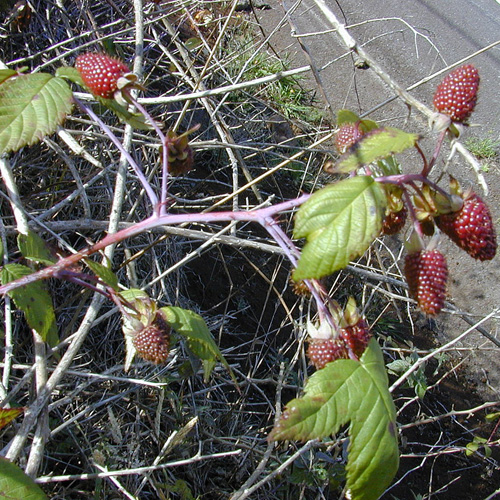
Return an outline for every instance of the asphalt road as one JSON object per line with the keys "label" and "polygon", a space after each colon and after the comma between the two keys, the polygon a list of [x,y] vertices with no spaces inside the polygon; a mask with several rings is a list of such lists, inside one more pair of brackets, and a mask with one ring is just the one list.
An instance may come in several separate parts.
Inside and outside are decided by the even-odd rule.
{"label": "asphalt road", "polygon": [[[470,56],[500,40],[500,4],[494,0],[445,0],[435,1],[361,0],[339,1],[327,0],[328,5],[341,22],[348,26],[351,34],[403,87],[408,88],[444,68]],[[373,75],[366,76],[360,71],[354,71],[349,56],[343,61],[331,62],[345,54],[345,50],[339,43],[336,34],[328,33],[303,39],[309,47],[316,66],[320,68],[330,65],[320,73],[334,110],[347,105],[365,111],[389,94]],[[475,56],[469,60],[479,68],[482,81],[479,103],[474,118],[474,123],[481,125],[482,133],[492,133],[500,137],[499,105],[500,101],[500,44]],[[285,7],[293,13],[292,18],[301,34],[324,32],[332,28],[313,0],[305,0],[293,11],[293,0],[284,0]],[[417,98],[430,105],[434,88],[442,75],[412,91]],[[351,84],[349,89],[345,89],[346,76]],[[383,109],[384,118],[388,118],[388,111]]]}
{"label": "asphalt road", "polygon": [[[500,43],[486,51],[482,50],[500,40],[500,2],[493,0],[441,0],[437,1],[365,0],[327,1],[330,8],[360,45],[404,88],[416,87],[410,92],[431,108],[435,88],[447,72],[420,85],[414,84],[466,58],[479,69],[481,81],[478,105],[471,119],[472,125],[466,133],[500,140]],[[425,119],[414,111],[408,121],[408,109],[399,99],[380,106],[395,95],[370,69],[357,69],[351,56],[313,0],[302,0],[298,5],[292,0],[284,0],[284,6],[290,15],[294,31],[302,35],[315,67],[319,69],[322,83],[333,110],[345,108],[361,113],[376,109],[369,117],[380,123],[416,131],[428,138],[421,143],[432,154],[434,141]],[[441,249],[446,254],[450,271],[449,296],[457,307],[470,313],[475,322],[500,307],[500,255],[490,262],[477,262],[448,241],[443,241]],[[496,349],[490,356],[483,351],[471,364],[471,376],[485,392],[487,398],[498,398],[500,394],[500,368]],[[280,31],[271,39],[271,43],[278,51],[290,54],[293,67],[309,63],[286,22]],[[500,233],[500,166],[485,174],[490,192],[486,198]],[[465,331],[470,326],[453,315],[441,314],[437,326],[440,342],[445,342]],[[284,8],[275,0],[270,0],[271,10],[261,11],[260,18],[266,32],[270,33],[284,16]],[[463,182],[476,185],[475,174],[467,163],[457,157],[449,168]],[[462,345],[496,347],[479,335],[470,335]],[[499,313],[481,325],[493,335],[497,333]],[[311,76],[310,88],[318,88]]]}

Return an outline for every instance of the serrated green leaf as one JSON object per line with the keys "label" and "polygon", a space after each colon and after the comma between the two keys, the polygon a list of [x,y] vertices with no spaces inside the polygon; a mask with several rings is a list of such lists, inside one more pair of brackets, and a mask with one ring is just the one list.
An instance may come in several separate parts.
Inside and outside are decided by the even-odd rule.
{"label": "serrated green leaf", "polygon": [[411,365],[410,364],[407,360],[403,359],[399,359],[387,364],[386,369],[391,373],[395,375],[401,374],[408,370],[408,369]]}
{"label": "serrated green leaf", "polygon": [[0,500],[48,500],[48,498],[37,484],[16,465],[5,458],[0,457]]}
{"label": "serrated green leaf", "polygon": [[0,85],[0,153],[17,150],[24,146],[33,144],[45,136],[53,133],[72,109],[72,92],[65,80],[45,73],[36,73],[16,76],[5,81]]}
{"label": "serrated green leaf", "polygon": [[379,128],[378,124],[372,120],[362,119],[355,113],[349,110],[342,109],[337,112],[337,126],[339,127],[345,124],[354,123],[358,123],[361,131],[365,134],[375,129]]}
{"label": "serrated green leaf", "polygon": [[[24,312],[28,325],[33,329],[52,347],[56,346],[59,342],[54,311],[51,298],[49,294],[41,282],[34,282],[11,291],[8,294],[13,300],[17,308]],[[33,271],[29,268],[20,264],[8,264],[2,268],[1,277],[1,283],[5,284],[32,273]]]}
{"label": "serrated green leaf", "polygon": [[347,173],[367,164],[394,154],[400,153],[409,148],[414,146],[419,138],[418,134],[411,134],[395,128],[387,127],[370,131],[352,146],[348,150],[339,160],[335,166],[335,171]]}
{"label": "serrated green leaf", "polygon": [[9,69],[0,69],[0,84],[2,83],[13,76],[18,74],[18,71],[13,70]]}
{"label": "serrated green leaf", "polygon": [[118,278],[114,272],[108,267],[98,262],[94,261],[90,259],[85,259],[85,264],[107,285],[112,288],[116,291],[119,291]]}
{"label": "serrated green leaf", "polygon": [[227,370],[232,374],[230,367],[220,351],[211,334],[203,318],[192,311],[172,306],[168,306],[160,309],[165,314],[167,323],[179,334],[186,338],[188,346],[192,353],[203,361],[205,380],[209,377],[215,365],[216,361],[220,361]]}
{"label": "serrated green leaf", "polygon": [[363,254],[380,232],[386,205],[386,196],[383,188],[369,176],[357,176],[340,181],[316,192],[301,206],[295,218],[294,237],[299,238],[307,237],[307,241],[293,276],[295,280],[320,278],[345,267],[354,258]]}
{"label": "serrated green leaf", "polygon": [[305,395],[288,403],[282,417],[269,436],[270,440],[305,440],[325,438],[337,433],[341,426],[349,424],[348,432],[350,437],[348,452],[347,475],[347,487],[353,500],[376,500],[391,482],[397,471],[399,463],[396,422],[396,411],[389,390],[382,352],[375,339],[371,339],[368,347],[359,361],[342,359],[330,363],[312,375],[305,388]]}
{"label": "serrated green leaf", "polygon": [[56,260],[49,250],[45,241],[33,231],[29,231],[27,235],[19,234],[17,240],[19,249],[23,257],[31,261],[48,265],[55,264]]}

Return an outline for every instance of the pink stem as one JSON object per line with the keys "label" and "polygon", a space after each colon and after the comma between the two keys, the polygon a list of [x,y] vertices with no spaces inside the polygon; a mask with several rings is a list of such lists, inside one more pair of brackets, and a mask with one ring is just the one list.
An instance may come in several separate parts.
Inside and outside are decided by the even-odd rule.
{"label": "pink stem", "polygon": [[57,277],[58,273],[108,246],[119,242],[131,237],[160,226],[186,223],[243,221],[260,222],[279,213],[298,207],[309,198],[310,194],[304,194],[298,198],[280,203],[272,206],[251,211],[225,212],[182,214],[170,214],[160,215],[154,214],[148,218],[116,233],[108,235],[94,245],[60,260],[53,265],[9,283],[0,287],[0,294],[5,294],[20,287],[42,279]]}

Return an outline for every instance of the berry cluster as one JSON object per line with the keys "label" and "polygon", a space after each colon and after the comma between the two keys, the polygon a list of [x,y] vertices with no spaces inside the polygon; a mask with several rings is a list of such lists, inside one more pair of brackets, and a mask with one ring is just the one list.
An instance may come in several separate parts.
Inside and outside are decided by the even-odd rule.
{"label": "berry cluster", "polygon": [[340,330],[340,336],[349,348],[358,358],[362,355],[366,348],[370,339],[368,323],[362,318],[359,319],[355,324],[346,326]]}
{"label": "berry cluster", "polygon": [[335,139],[335,143],[338,150],[340,154],[344,153],[352,146],[362,137],[363,133],[360,128],[358,123],[344,123],[339,129],[336,134]]}
{"label": "berry cluster", "polygon": [[434,219],[440,230],[444,233],[461,248],[474,258],[482,261],[493,259],[496,253],[497,245],[496,234],[491,214],[487,206],[481,198],[476,193],[470,193],[463,199],[463,205],[460,210],[447,214],[440,215]]}
{"label": "berry cluster", "polygon": [[[318,370],[324,367],[326,364],[339,359],[348,359],[350,355],[355,357],[360,358],[368,345],[371,336],[369,331],[369,327],[365,320],[356,312],[347,321],[353,324],[344,324],[340,330],[338,338],[311,338],[306,354],[311,364]],[[346,323],[346,316],[342,322]],[[344,315],[349,317],[349,312]]]}
{"label": "berry cluster", "polygon": [[133,343],[137,354],[145,360],[157,364],[161,364],[165,363],[168,357],[170,346],[170,339],[171,329],[166,323],[161,315],[157,314],[154,322],[140,330],[133,338]]}
{"label": "berry cluster", "polygon": [[348,359],[348,353],[344,343],[331,339],[313,339],[310,343],[307,350],[307,356],[311,364],[318,370],[324,367],[329,362],[339,359]]}
{"label": "berry cluster", "polygon": [[86,53],[80,55],[76,58],[75,67],[78,70],[83,81],[90,91],[96,96],[106,99],[112,99],[115,93],[118,89],[118,79],[130,72],[129,68],[124,63],[117,59],[102,53]]}
{"label": "berry cluster", "polygon": [[437,111],[450,117],[453,122],[462,122],[466,121],[474,109],[477,101],[477,93],[480,79],[477,69],[471,65],[464,65],[456,69],[446,76],[444,80],[439,84],[435,93],[433,102]]}
{"label": "berry cluster", "polygon": [[444,305],[446,297],[446,286],[448,275],[448,269],[445,257],[438,249],[431,250],[421,250],[409,253],[405,256],[404,272],[408,284],[410,296],[416,300],[419,307],[423,312],[431,316],[439,313]]}

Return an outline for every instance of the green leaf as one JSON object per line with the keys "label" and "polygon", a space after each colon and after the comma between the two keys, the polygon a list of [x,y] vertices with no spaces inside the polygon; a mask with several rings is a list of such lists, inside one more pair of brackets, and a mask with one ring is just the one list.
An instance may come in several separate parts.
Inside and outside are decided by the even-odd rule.
{"label": "green leaf", "polygon": [[9,69],[0,69],[0,84],[7,80],[8,79],[18,74],[18,71]]}
{"label": "green leaf", "polygon": [[99,97],[95,97],[99,102],[107,108],[111,110],[119,119],[121,121],[139,130],[149,130],[153,127],[148,123],[146,121],[145,117],[140,113],[134,113],[130,112],[127,108],[119,103],[113,99],[106,99]]}
{"label": "green leaf", "polygon": [[85,264],[107,285],[116,291],[119,291],[118,278],[114,272],[108,267],[98,262],[94,261],[90,259],[85,259]]}
{"label": "green leaf", "polygon": [[345,124],[354,123],[358,123],[361,130],[364,134],[380,127],[378,125],[375,121],[370,120],[362,119],[355,113],[349,110],[342,109],[337,112],[337,126],[339,127]]}
{"label": "green leaf", "polygon": [[210,375],[216,361],[220,361],[227,370],[232,374],[230,367],[220,351],[211,334],[203,318],[192,311],[177,307],[169,306],[160,309],[166,316],[166,322],[179,334],[186,338],[188,346],[194,355],[201,359],[204,365],[205,379],[206,381]]}
{"label": "green leaf", "polygon": [[[24,312],[28,325],[33,329],[52,347],[56,346],[59,342],[54,311],[51,298],[49,294],[41,282],[34,282],[11,291],[8,294],[13,300],[17,308]],[[2,268],[1,277],[1,283],[5,284],[33,273],[33,271],[29,268],[20,264],[8,264]]]}
{"label": "green leaf", "polygon": [[74,67],[67,66],[63,66],[58,68],[55,73],[57,77],[63,78],[68,80],[82,87],[86,88],[82,78],[79,71]]}
{"label": "green leaf", "polygon": [[124,300],[130,303],[132,303],[137,299],[147,299],[149,298],[147,293],[140,289],[132,288],[131,289],[123,290],[120,293]]}
{"label": "green leaf", "polygon": [[294,237],[299,238],[307,237],[307,241],[293,276],[295,280],[320,278],[343,268],[354,258],[363,254],[380,232],[385,211],[386,197],[383,187],[369,176],[358,176],[343,180],[314,193],[302,206],[297,213],[295,221]]}
{"label": "green leaf", "polygon": [[185,41],[184,44],[187,50],[191,51],[199,47],[203,44],[202,40],[196,37],[192,37]]}
{"label": "green leaf", "polygon": [[419,137],[418,134],[411,134],[395,128],[386,127],[373,130],[365,135],[350,148],[339,160],[334,169],[337,172],[350,172],[362,166],[391,155],[399,153],[415,145]]}
{"label": "green leaf", "polygon": [[361,120],[359,124],[361,131],[365,134],[371,131],[379,128],[379,126],[377,122],[370,120]]}
{"label": "green leaf", "polygon": [[359,361],[342,359],[331,362],[311,376],[305,388],[305,395],[289,402],[280,420],[269,436],[270,440],[305,440],[326,438],[338,432],[341,426],[349,424],[348,430],[350,441],[348,449],[347,478],[347,487],[353,500],[376,500],[385,490],[396,474],[399,463],[396,422],[396,411],[389,390],[382,352],[375,339],[373,339]]}
{"label": "green leaf", "polygon": [[26,145],[30,145],[38,141],[45,136],[53,133],[72,109],[72,91],[64,80],[45,73],[34,73],[9,78],[0,85],[0,153],[17,150]]}
{"label": "green leaf", "polygon": [[360,121],[360,117],[355,113],[349,110],[343,109],[337,111],[337,126],[339,127],[342,125],[351,123],[355,123]]}
{"label": "green leaf", "polygon": [[18,416],[25,411],[25,407],[19,407],[17,408],[0,408],[0,429],[2,429]]}
{"label": "green leaf", "polygon": [[491,422],[497,420],[499,417],[500,419],[500,412],[496,412],[494,413],[490,413],[485,416],[485,420],[488,422]]}
{"label": "green leaf", "polygon": [[19,249],[23,257],[31,261],[48,265],[55,264],[56,260],[48,249],[46,242],[33,231],[29,231],[27,235],[19,234],[17,240]]}
{"label": "green leaf", "polygon": [[37,484],[16,465],[5,458],[0,457],[0,500],[48,500],[48,498]]}

